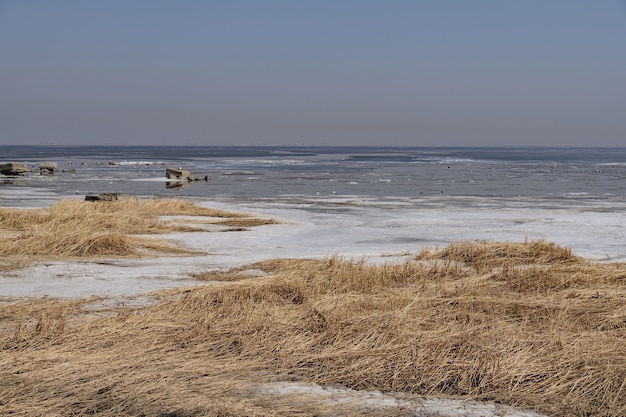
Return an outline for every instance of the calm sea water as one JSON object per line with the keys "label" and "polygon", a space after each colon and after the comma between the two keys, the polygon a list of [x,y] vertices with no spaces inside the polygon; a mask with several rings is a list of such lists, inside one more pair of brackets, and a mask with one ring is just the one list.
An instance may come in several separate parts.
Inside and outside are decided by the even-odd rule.
{"label": "calm sea water", "polygon": [[[592,200],[623,202],[626,195],[626,148],[421,148],[249,147],[55,147],[1,146],[0,162],[26,162],[33,171],[23,178],[0,178],[0,205],[21,205],[19,190],[31,189],[40,193],[60,196],[104,192],[116,192],[148,196],[188,196],[243,200],[260,199],[267,200],[338,196],[353,196],[368,199],[413,199],[417,202],[444,201],[448,204],[463,203],[458,197],[470,197],[482,200],[482,204],[507,203],[499,199],[512,199],[508,204],[522,204],[528,201],[544,204],[575,204]],[[212,181],[178,185],[164,182],[165,167],[182,167],[198,177],[210,176]],[[39,176],[37,166],[43,161],[58,162],[59,172],[51,177]],[[30,204],[31,196],[22,201],[26,205]],[[611,206],[602,204],[604,210]]]}
{"label": "calm sea water", "polygon": [[[547,239],[572,248],[581,255],[608,260],[626,260],[626,148],[420,148],[362,147],[47,147],[1,146],[0,162],[25,162],[33,170],[22,178],[0,177],[0,206],[30,207],[48,205],[63,197],[83,198],[90,193],[116,192],[144,197],[174,197],[193,198],[221,208],[253,211],[310,226],[306,234],[295,236],[267,256],[292,256],[298,253],[321,255],[328,252],[363,254],[417,250],[421,246],[442,245],[455,240],[502,240]],[[176,184],[165,180],[166,167],[182,167],[197,177],[211,176],[211,181]],[[54,176],[40,176],[38,170],[39,162],[57,162],[59,170]],[[236,251],[240,243],[234,242],[231,250]],[[277,240],[289,239],[282,234]],[[297,251],[286,253],[293,246]],[[259,253],[257,247],[249,253]]]}

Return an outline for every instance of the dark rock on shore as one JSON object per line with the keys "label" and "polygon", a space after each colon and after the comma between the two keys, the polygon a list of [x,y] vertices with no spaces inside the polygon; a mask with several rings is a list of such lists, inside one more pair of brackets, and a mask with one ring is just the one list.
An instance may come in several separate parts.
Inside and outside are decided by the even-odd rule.
{"label": "dark rock on shore", "polygon": [[26,164],[22,163],[5,163],[0,165],[0,174],[12,176],[23,175],[28,171]]}
{"label": "dark rock on shore", "polygon": [[119,194],[117,193],[101,193],[103,194],[93,195],[89,195],[85,196],[85,201],[93,201],[91,202],[100,201],[114,201],[118,200]]}
{"label": "dark rock on shore", "polygon": [[57,163],[53,162],[44,162],[46,163],[42,163],[39,165],[40,175],[52,175],[56,172],[57,168]]}
{"label": "dark rock on shore", "polygon": [[201,181],[203,180],[207,182],[211,180],[211,177],[207,175],[202,178],[198,178],[193,175],[187,170],[180,168],[166,168],[166,178],[171,180],[184,181]]}

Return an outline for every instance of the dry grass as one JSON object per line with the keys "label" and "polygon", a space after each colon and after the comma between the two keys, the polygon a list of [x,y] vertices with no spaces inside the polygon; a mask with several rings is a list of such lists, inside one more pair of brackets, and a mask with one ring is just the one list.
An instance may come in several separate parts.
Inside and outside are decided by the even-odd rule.
{"label": "dry grass", "polygon": [[192,203],[175,199],[150,199],[141,201],[133,196],[110,202],[88,202],[77,200],[63,200],[46,209],[0,209],[0,270],[21,267],[35,261],[75,258],[142,256],[161,253],[178,254],[192,254],[189,250],[162,240],[148,238],[135,235],[159,234],[184,231],[207,231],[193,226],[194,221],[163,221],[159,216],[197,216],[196,222],[220,224],[225,221],[243,228],[272,223],[276,221],[253,218],[245,214],[201,207]]}
{"label": "dry grass", "polygon": [[[142,311],[120,309],[116,315],[105,318],[75,321],[83,306],[77,301],[44,300],[0,305],[0,415],[58,415],[145,416],[352,415],[340,403],[304,403],[296,395],[265,395],[253,388],[259,383],[280,380],[310,381],[325,385],[337,384],[361,390],[370,389],[426,395],[448,395],[503,402],[557,416],[625,416],[626,408],[626,265],[595,263],[575,257],[569,251],[545,242],[526,242],[522,244],[498,243],[456,244],[438,251],[423,251],[418,261],[378,266],[332,258],[325,260],[274,260],[247,267],[266,271],[270,276],[195,288],[160,292],[163,301]],[[412,415],[407,410],[366,411],[372,415]],[[231,271],[227,279],[237,279]]]}

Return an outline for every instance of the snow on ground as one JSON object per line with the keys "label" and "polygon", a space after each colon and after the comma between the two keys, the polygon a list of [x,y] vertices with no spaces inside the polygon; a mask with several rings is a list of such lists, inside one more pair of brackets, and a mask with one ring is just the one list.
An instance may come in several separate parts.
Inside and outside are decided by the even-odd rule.
{"label": "snow on ground", "polygon": [[461,400],[449,398],[426,398],[417,396],[400,394],[388,394],[370,390],[357,391],[340,387],[324,387],[319,385],[300,382],[277,382],[257,385],[255,395],[279,397],[283,402],[287,400],[292,404],[305,406],[328,406],[333,410],[331,415],[363,415],[374,414],[378,415],[387,410],[413,417],[546,417],[541,414],[529,411],[521,411],[505,405],[492,402],[481,402],[470,400]]}
{"label": "snow on ground", "polygon": [[[295,258],[326,257],[336,254],[355,259],[366,258],[373,262],[390,262],[414,256],[424,247],[444,246],[453,241],[497,240],[516,241],[544,239],[572,248],[575,254],[601,260],[626,261],[623,248],[626,243],[626,212],[610,213],[545,209],[495,210],[489,209],[417,208],[400,204],[383,206],[339,201],[325,201],[323,205],[294,205],[254,203],[247,205],[218,202],[203,203],[207,206],[232,211],[244,211],[260,217],[276,219],[283,223],[255,227],[245,231],[222,231],[217,227],[209,227],[206,232],[175,233],[161,236],[203,254],[191,257],[169,257],[138,259],[112,259],[95,262],[51,262],[0,275],[0,298],[39,296],[64,297],[86,297],[90,296],[121,297],[140,294],[165,288],[207,284],[194,281],[191,273],[224,270],[271,258]],[[180,216],[179,221],[184,223],[187,217]]]}

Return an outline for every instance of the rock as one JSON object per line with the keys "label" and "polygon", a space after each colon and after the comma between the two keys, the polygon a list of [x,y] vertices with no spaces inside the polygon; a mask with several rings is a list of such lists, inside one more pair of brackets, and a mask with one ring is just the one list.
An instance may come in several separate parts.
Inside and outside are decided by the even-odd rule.
{"label": "rock", "polygon": [[211,177],[207,175],[203,177],[196,177],[188,171],[181,168],[166,168],[166,178],[169,180],[174,180],[177,182],[168,181],[168,184],[166,184],[166,188],[186,188],[181,185],[189,182],[200,181],[210,181]]}
{"label": "rock", "polygon": [[103,193],[102,194],[96,195],[89,195],[85,196],[85,201],[114,201],[118,200],[119,193]]}
{"label": "rock", "polygon": [[196,178],[194,177],[193,177],[189,171],[181,169],[171,168],[167,168],[166,171],[166,178],[169,179],[173,179],[181,181],[185,180],[188,181],[192,181]]}
{"label": "rock", "polygon": [[44,162],[46,163],[42,163],[39,165],[40,175],[52,175],[56,172],[57,168],[57,163],[53,162]]}
{"label": "rock", "polygon": [[24,175],[28,170],[26,164],[22,163],[6,163],[0,165],[0,174],[13,176],[20,175]]}

